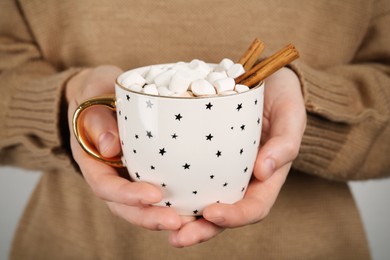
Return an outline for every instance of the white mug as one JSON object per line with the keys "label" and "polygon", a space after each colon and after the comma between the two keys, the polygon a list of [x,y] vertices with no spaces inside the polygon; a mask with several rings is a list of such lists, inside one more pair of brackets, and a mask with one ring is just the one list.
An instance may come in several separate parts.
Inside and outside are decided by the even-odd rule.
{"label": "white mug", "polygon": [[[156,206],[169,207],[174,208],[180,215],[201,215],[205,207],[214,203],[223,203],[232,204],[243,198],[250,180],[259,148],[262,124],[264,82],[245,92],[231,95],[203,97],[171,97],[151,95],[137,92],[125,88],[122,84],[123,80],[131,73],[135,71],[142,74],[150,68],[143,67],[125,72],[118,77],[115,86],[115,96],[93,98],[82,103],[75,112],[73,120],[73,127],[77,139],[85,151],[96,159],[114,166],[122,166],[127,167],[131,180],[147,182],[159,187],[163,193],[163,199]],[[122,147],[122,156],[118,158],[108,159],[101,156],[94,147],[89,144],[80,123],[82,111],[96,105],[102,105],[116,111],[120,139]]]}

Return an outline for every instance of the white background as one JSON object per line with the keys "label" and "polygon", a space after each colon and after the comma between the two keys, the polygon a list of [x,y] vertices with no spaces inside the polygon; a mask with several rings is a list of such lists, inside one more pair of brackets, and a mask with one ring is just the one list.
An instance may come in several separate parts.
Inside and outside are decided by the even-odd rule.
{"label": "white background", "polygon": [[[390,260],[390,179],[372,181],[356,182],[350,183],[353,193],[362,216],[374,260]],[[40,174],[36,172],[30,172],[14,168],[4,167],[0,167],[0,260],[6,260],[14,231],[18,221],[27,202],[28,198],[37,182]]]}

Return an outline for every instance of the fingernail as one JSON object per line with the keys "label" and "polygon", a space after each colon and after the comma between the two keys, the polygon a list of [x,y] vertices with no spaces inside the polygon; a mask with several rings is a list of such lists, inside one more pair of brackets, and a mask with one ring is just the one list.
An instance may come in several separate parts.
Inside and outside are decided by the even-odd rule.
{"label": "fingernail", "polygon": [[264,170],[264,175],[265,179],[267,179],[272,175],[275,170],[275,161],[273,159],[269,158],[265,159],[263,168]]}
{"label": "fingernail", "polygon": [[175,247],[179,248],[183,247],[179,244],[179,240],[178,237],[177,232],[172,232],[169,237],[169,240],[171,244]]}
{"label": "fingernail", "polygon": [[99,151],[103,156],[111,147],[112,149],[113,142],[115,141],[115,137],[112,133],[108,132],[105,132],[99,136],[98,147]]}
{"label": "fingernail", "polygon": [[149,205],[159,202],[158,200],[150,200],[146,199],[142,199],[141,198],[140,203],[145,205]]}

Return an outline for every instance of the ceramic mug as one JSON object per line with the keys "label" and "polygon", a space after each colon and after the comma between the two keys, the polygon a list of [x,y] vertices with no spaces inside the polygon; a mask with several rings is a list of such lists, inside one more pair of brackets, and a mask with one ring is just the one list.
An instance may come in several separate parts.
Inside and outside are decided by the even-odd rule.
{"label": "ceramic mug", "polygon": [[[180,215],[201,215],[204,208],[213,203],[223,203],[232,204],[243,198],[250,179],[259,148],[262,124],[264,83],[262,83],[248,91],[232,95],[203,97],[171,97],[151,95],[132,91],[124,87],[121,82],[132,72],[136,71],[141,74],[147,71],[150,67],[143,67],[125,72],[117,78],[115,86],[115,96],[98,97],[87,100],[78,107],[73,118],[73,127],[76,138],[85,151],[94,158],[110,165],[120,167],[127,167],[131,180],[148,182],[160,188],[163,193],[163,199],[156,206],[169,207],[174,208]],[[122,147],[122,156],[117,158],[104,158],[98,152],[88,141],[81,123],[83,111],[97,105],[102,105],[116,111],[120,140]]]}

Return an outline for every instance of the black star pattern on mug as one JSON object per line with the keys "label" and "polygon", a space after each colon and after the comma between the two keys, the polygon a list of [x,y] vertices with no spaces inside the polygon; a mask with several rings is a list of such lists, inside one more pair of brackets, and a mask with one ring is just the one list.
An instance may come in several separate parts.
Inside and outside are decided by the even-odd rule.
{"label": "black star pattern on mug", "polygon": [[206,135],[206,140],[207,140],[211,141],[214,136],[211,135],[211,133],[208,135]]}
{"label": "black star pattern on mug", "polygon": [[[256,139],[246,138],[251,135],[253,130],[259,129],[262,123],[259,107],[252,107],[261,104],[261,100],[254,98],[249,100],[238,100],[230,104],[230,110],[234,113],[236,118],[228,120],[215,128],[213,124],[205,124],[205,129],[197,131],[194,136],[195,140],[203,140],[205,149],[209,149],[205,154],[209,160],[220,161],[229,160],[231,156],[243,158],[252,150],[252,143],[258,145]],[[168,120],[172,123],[176,120],[180,122],[174,123],[173,128],[169,128],[168,132],[162,132],[165,140],[175,139],[175,141],[164,143],[159,140],[157,145],[153,147],[151,160],[145,165],[147,170],[135,169],[142,173],[137,172],[132,174],[133,181],[144,181],[148,178],[159,178],[159,171],[164,169],[164,165],[159,165],[171,156],[174,149],[179,149],[175,146],[182,143],[184,136],[182,127],[187,127],[186,122],[191,120],[192,115],[180,107],[176,107],[176,111],[167,111]],[[209,182],[215,189],[227,192],[233,191],[242,195],[248,189],[245,185],[227,177],[218,176],[218,172],[212,170],[214,174],[206,173],[202,180],[202,184],[194,183],[193,187],[186,190],[186,196],[193,196],[192,200],[203,200],[204,193],[199,189],[203,183]],[[134,129],[133,135],[134,139],[130,138],[129,143],[133,142],[132,146],[129,151],[134,158],[144,155],[144,149],[140,149],[140,145],[147,145],[148,143],[143,144],[138,142],[146,140],[152,143],[160,138],[160,133],[155,128],[147,127],[142,130]],[[190,157],[183,160],[177,160],[176,165],[177,169],[182,172],[183,178],[189,178],[197,169],[197,162],[190,160]],[[197,104],[198,112],[210,115],[217,111],[220,107],[218,101],[212,103],[208,100]],[[219,139],[222,138],[220,132],[231,138],[237,138],[235,147],[231,152],[218,145]],[[141,106],[145,112],[155,110],[158,104],[152,99],[147,98],[141,101]],[[167,179],[159,179],[156,184],[166,191],[172,187],[172,183]],[[169,198],[162,200],[162,205],[168,207],[180,207],[177,202]],[[249,177],[249,167],[246,161],[244,165],[239,166],[243,178]],[[132,119],[123,107],[118,113],[122,120]],[[202,210],[196,206],[186,211],[190,214],[193,213],[196,215],[200,214]],[[249,108],[251,114],[248,120],[246,116],[241,118],[241,113],[246,113]],[[218,203],[221,197],[212,197],[211,200]],[[131,105],[135,99],[131,97],[130,103],[125,105]],[[221,203],[227,202],[222,199]]]}
{"label": "black star pattern on mug", "polygon": [[146,102],[147,108],[152,108],[153,104],[154,105],[151,101],[152,100],[147,100]]}
{"label": "black star pattern on mug", "polygon": [[152,131],[146,131],[146,135],[149,139],[153,137],[152,133],[150,132]]}
{"label": "black star pattern on mug", "polygon": [[127,95],[126,96],[127,101],[130,101],[130,97],[131,96]]}
{"label": "black star pattern on mug", "polygon": [[176,115],[175,116],[175,120],[181,121],[182,117],[183,118],[181,114],[180,113]]}
{"label": "black star pattern on mug", "polygon": [[163,149],[159,149],[159,155],[160,153],[163,157],[166,152],[165,148],[161,148]]}

